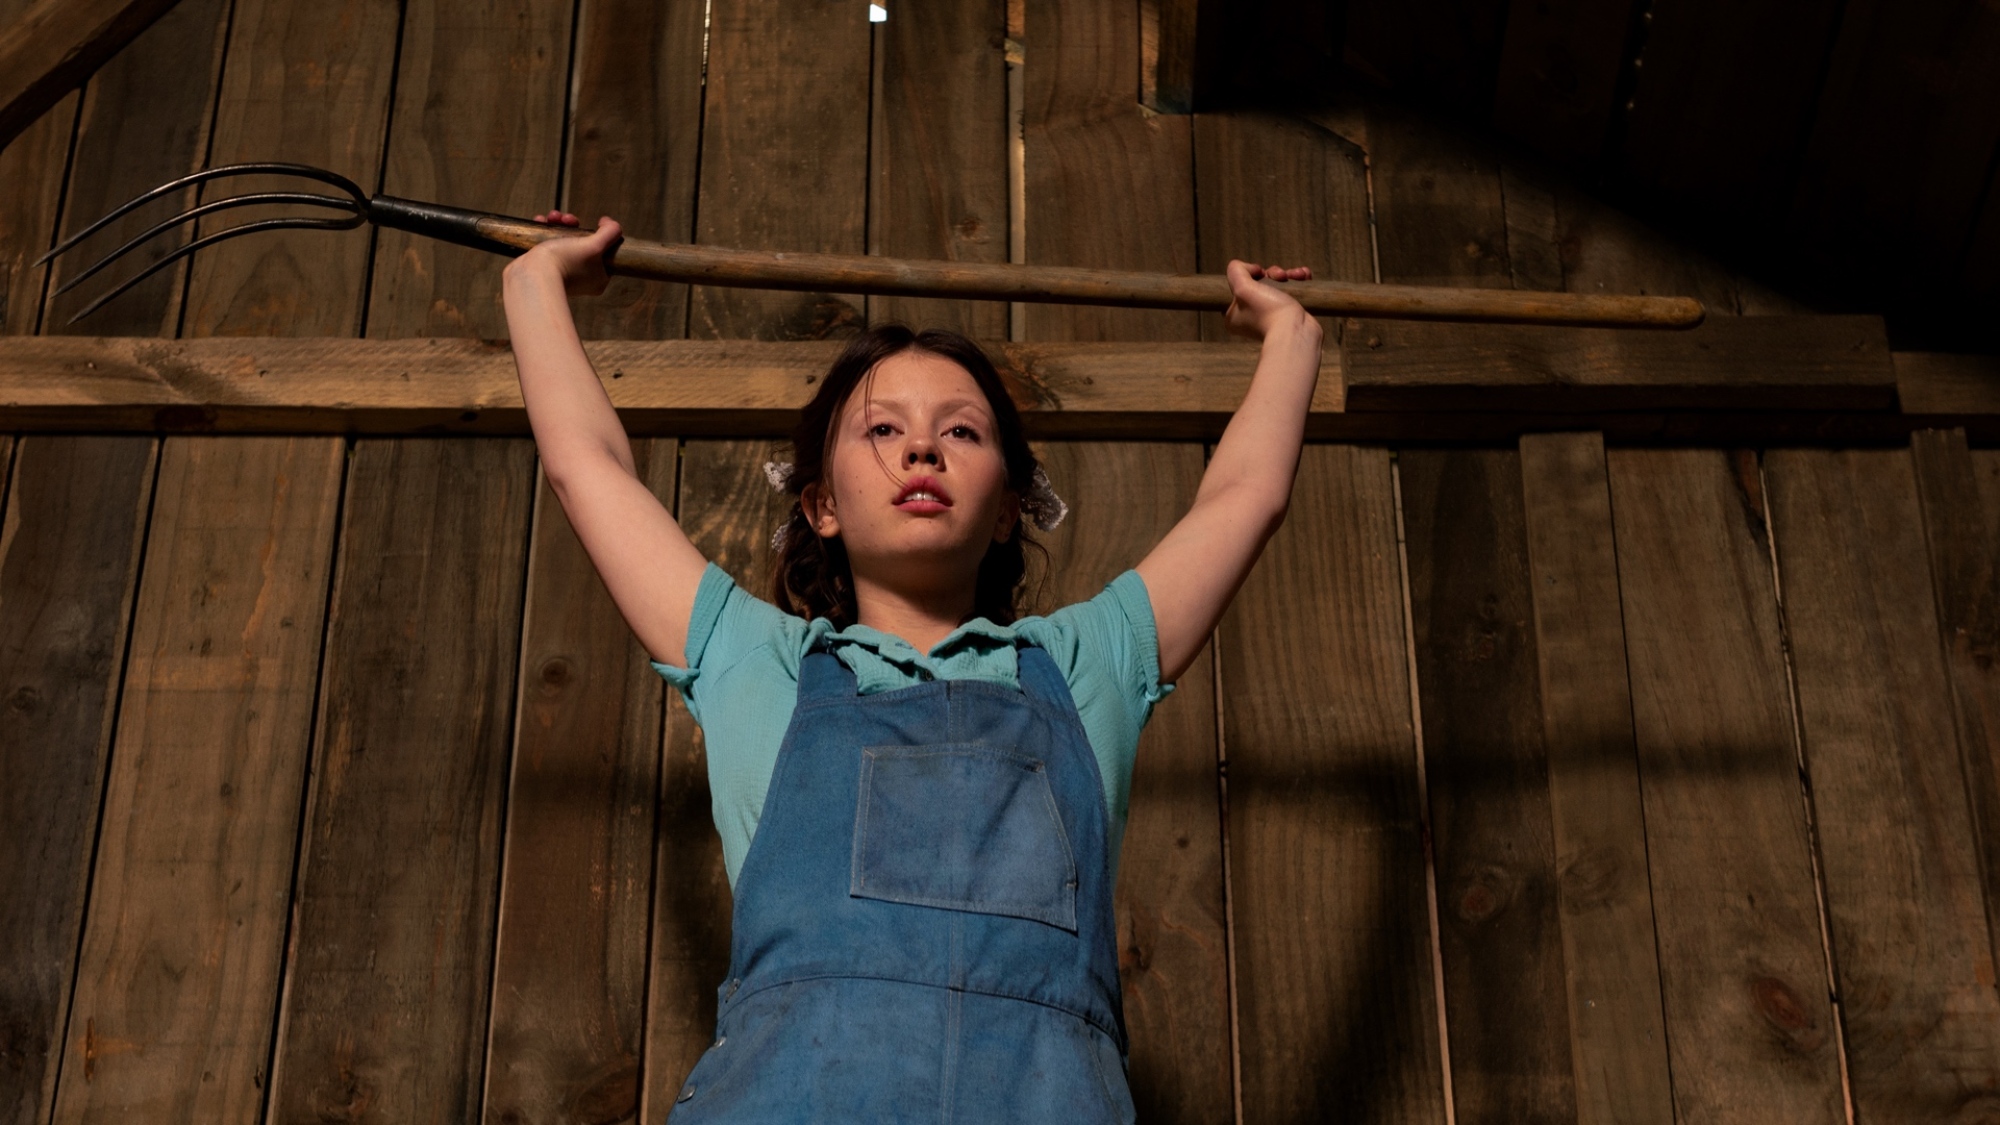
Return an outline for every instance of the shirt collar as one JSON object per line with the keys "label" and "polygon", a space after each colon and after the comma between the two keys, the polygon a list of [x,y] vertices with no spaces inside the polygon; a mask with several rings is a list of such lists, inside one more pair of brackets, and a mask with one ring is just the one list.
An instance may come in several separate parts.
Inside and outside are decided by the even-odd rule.
{"label": "shirt collar", "polygon": [[860,647],[891,663],[910,669],[934,670],[934,664],[966,649],[988,650],[1012,647],[1017,643],[1018,634],[1014,628],[996,624],[982,616],[967,621],[945,637],[927,654],[920,653],[905,639],[858,623],[836,630],[828,619],[817,618],[810,622],[808,644],[822,638],[830,649],[837,650],[846,646]]}

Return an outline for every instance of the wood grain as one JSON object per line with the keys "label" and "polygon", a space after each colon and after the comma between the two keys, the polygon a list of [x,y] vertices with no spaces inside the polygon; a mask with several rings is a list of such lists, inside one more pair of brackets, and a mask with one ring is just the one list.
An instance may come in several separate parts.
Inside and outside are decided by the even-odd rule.
{"label": "wood grain", "polygon": [[1857,1120],[1927,1122],[2000,1112],[2000,996],[1993,987],[1992,946],[1972,818],[1954,727],[1951,689],[1938,628],[1917,483],[1908,450],[1773,451],[1766,465],[1806,756],[1810,773]]}
{"label": "wood grain", "polygon": [[[693,240],[696,169],[701,127],[705,3],[700,0],[587,0],[579,6],[572,117],[562,205],[591,221],[608,212],[634,235],[678,242]],[[664,339],[686,335],[688,288],[615,278],[602,296],[572,305],[580,333],[587,338]]]}
{"label": "wood grain", "polygon": [[[83,96],[62,215],[62,233],[65,238],[131,198],[204,165],[225,42],[228,0],[183,0],[93,75]],[[107,333],[152,336],[176,336],[182,307],[184,265],[166,269],[124,294],[80,324],[70,325],[69,318],[108,286],[159,260],[190,240],[184,230],[149,242],[79,289],[46,301],[42,331],[53,334]],[[194,202],[192,191],[155,203],[110,225],[52,264],[51,282],[58,284],[159,221]]]}
{"label": "wood grain", "polygon": [[0,334],[23,335],[36,331],[48,268],[31,264],[54,243],[57,216],[81,94],[72,92],[0,150],[0,181],[10,188],[0,195]]}
{"label": "wood grain", "polygon": [[[383,187],[388,194],[507,214],[530,215],[549,209],[556,201],[573,4],[562,0],[508,0],[497,5],[471,0],[411,0],[404,13]],[[450,336],[501,337],[505,332],[499,289],[503,258],[386,229],[377,236],[365,330],[371,337]]]}
{"label": "wood grain", "polygon": [[1373,104],[1366,113],[1381,281],[1418,285],[1510,288],[1506,223],[1499,162],[1490,145],[1410,112]]}
{"label": "wood grain", "polygon": [[255,1125],[262,1117],[278,995],[344,456],[344,443],[330,438],[174,438],[164,447],[105,800],[104,817],[54,1119],[58,1123],[160,1119]]}
{"label": "wood grain", "polygon": [[69,1005],[134,589],[153,486],[157,442],[149,437],[24,437],[13,451],[13,468],[0,514],[0,716],[0,916],[0,1018],[0,1123],[42,1125],[49,1120]]}
{"label": "wood grain", "polygon": [[1893,358],[1901,407],[1906,413],[1916,415],[1944,415],[2000,413],[2000,357],[1927,352],[1897,352]]}
{"label": "wood grain", "polygon": [[[1315,279],[1371,283],[1374,277],[1373,244],[1370,236],[1366,154],[1357,146],[1316,123],[1286,115],[1244,112],[1198,114],[1194,119],[1195,169],[1200,200],[1198,237],[1201,269],[1220,273],[1231,259],[1311,268]],[[1204,340],[1231,340],[1219,312],[1200,317]],[[1324,319],[1326,340],[1335,340],[1336,321]]]}
{"label": "wood grain", "polygon": [[1771,288],[1594,196],[1568,178],[1558,178],[1554,185],[1557,213],[1556,245],[1560,254],[1566,290],[1578,293],[1679,294],[1699,299],[1712,317],[1728,315],[1800,315],[1813,310]]}
{"label": "wood grain", "polygon": [[1603,438],[1594,433],[1524,435],[1519,448],[1540,688],[1567,996],[1569,1036],[1578,1125],[1672,1125],[1674,1118],[1639,775]]}
{"label": "wood grain", "polygon": [[1288,518],[1222,624],[1221,649],[1225,744],[1230,765],[1228,810],[1244,1121],[1440,1122],[1444,1112],[1418,798],[1390,466],[1386,451],[1357,446],[1308,446]]}
{"label": "wood grain", "polygon": [[1342,335],[1342,369],[1349,411],[1406,409],[1417,404],[1444,410],[1763,409],[1810,406],[1827,409],[1888,410],[1896,405],[1897,374],[1880,317],[1717,317],[1688,332],[1658,332],[1351,321]]}
{"label": "wood grain", "polygon": [[[1025,10],[1025,70],[1026,250],[1029,263],[1187,273],[1197,269],[1190,118],[1145,113],[1136,102],[1133,85],[1139,58],[1138,7],[1130,4],[1082,4],[1027,0]],[[1026,308],[1025,336],[1032,340],[1193,340],[1200,335],[1195,313],[1036,306]]]}
{"label": "wood grain", "polygon": [[[1117,895],[1119,962],[1131,1049],[1129,1077],[1141,1120],[1165,1122],[1225,1121],[1232,1112],[1231,1044],[1217,768],[1218,750],[1212,655],[1206,652],[1181,676],[1175,693],[1160,704],[1143,734],[1134,771]],[[1205,464],[1200,446],[1190,443],[1047,443],[1038,450],[1055,486],[1073,510],[1063,525],[1043,538],[1050,554],[1043,603],[1052,608],[1087,599],[1149,552],[1191,505]]]}
{"label": "wood grain", "polygon": [[[697,241],[715,246],[857,254],[866,250],[870,64],[870,34],[865,9],[845,0],[748,0],[710,10]],[[830,293],[780,294],[696,287],[691,297],[689,335],[699,338],[816,339],[853,335],[866,317],[860,297]]]}
{"label": "wood grain", "polygon": [[40,0],[0,24],[0,100],[0,147],[5,147],[178,2],[170,0]]}
{"label": "wood grain", "polygon": [[1705,450],[1613,450],[1607,456],[1664,1002],[1677,1119],[1721,1122],[1836,1122],[1843,1119],[1842,1091],[1785,673],[1759,477],[1752,457]]}
{"label": "wood grain", "polygon": [[[611,601],[545,478],[536,501],[524,621],[488,1049],[484,1118],[499,1123],[526,1121],[608,1122],[634,1119],[639,1105],[654,837],[664,687]],[[638,470],[664,502],[672,502],[678,445],[665,439],[637,444]]]}
{"label": "wood grain", "polygon": [[[326,3],[297,4],[271,0],[236,0],[231,21],[230,41],[208,166],[250,161],[288,161],[335,170],[372,190],[379,182],[401,13],[396,0],[332,0]],[[184,335],[346,336],[360,334],[371,240],[365,233],[272,231],[224,243],[196,255],[189,282]],[[298,179],[247,177],[217,181],[204,189],[206,200],[257,190],[300,190]],[[299,208],[242,208],[204,226],[204,234],[235,223],[299,212]]]}
{"label": "wood grain", "polygon": [[[1989,927],[2000,924],[2000,674],[1994,654],[2000,651],[2000,516],[2000,456],[1989,450],[1971,451],[1962,431],[1926,431],[1913,436],[1912,449],[1945,662],[1952,691],[1952,707],[1978,845]],[[1993,955],[2000,959],[2000,931],[1994,934]]]}
{"label": "wood grain", "polygon": [[1398,455],[1416,666],[1422,706],[1423,738],[1455,1112],[1470,1121],[1570,1120],[1577,1117],[1558,906],[1557,879],[1519,453],[1509,450],[1405,451]]}
{"label": "wood grain", "polygon": [[[872,254],[960,262],[1004,262],[1008,260],[1007,82],[1004,50],[1005,0],[965,0],[905,9],[876,28],[877,93],[872,100],[868,250]],[[914,325],[948,328],[976,338],[1001,339],[1008,335],[1008,309],[1001,303],[876,297],[867,302],[870,323],[898,320]]]}
{"label": "wood grain", "polygon": [[[714,1036],[717,988],[728,974],[732,900],[712,811],[704,740],[679,694],[670,692],[661,766],[652,952],[646,1033],[645,1084],[640,1119],[645,1125],[660,1125],[674,1105],[684,1080]],[[768,598],[772,532],[789,509],[788,501],[769,487],[760,466],[783,452],[770,442],[688,442],[683,449],[677,515],[682,527],[702,553],[754,595]]]}
{"label": "wood grain", "polygon": [[358,442],[352,454],[320,695],[315,773],[297,885],[291,955],[275,1064],[272,1112],[279,1119],[468,1120],[478,1112],[488,1006],[504,783],[533,480],[532,447],[523,440],[405,440]]}

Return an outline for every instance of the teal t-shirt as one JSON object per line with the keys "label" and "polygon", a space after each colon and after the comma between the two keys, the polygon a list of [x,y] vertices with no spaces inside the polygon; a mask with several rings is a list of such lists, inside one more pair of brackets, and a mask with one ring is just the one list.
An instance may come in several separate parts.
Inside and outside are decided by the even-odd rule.
{"label": "teal t-shirt", "polygon": [[712,563],[702,577],[690,619],[684,670],[656,662],[652,666],[679,691],[704,733],[714,820],[722,841],[727,876],[733,888],[757,827],[782,740],[796,705],[800,661],[821,637],[856,677],[858,690],[865,695],[940,679],[971,679],[1017,687],[1016,638],[1045,649],[1065,677],[1103,779],[1113,877],[1126,820],[1132,770],[1140,734],[1154,704],[1172,688],[1159,682],[1157,637],[1150,597],[1137,571],[1123,573],[1095,598],[1002,627],[982,617],[963,624],[925,655],[902,639],[858,624],[837,631],[825,618],[807,621],[751,596]]}

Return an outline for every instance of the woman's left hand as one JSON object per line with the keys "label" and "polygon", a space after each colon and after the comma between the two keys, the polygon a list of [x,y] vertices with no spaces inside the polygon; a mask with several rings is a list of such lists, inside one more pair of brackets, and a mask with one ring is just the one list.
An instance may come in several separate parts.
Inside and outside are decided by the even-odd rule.
{"label": "woman's left hand", "polygon": [[1234,298],[1225,313],[1225,323],[1232,333],[1254,339],[1262,339],[1280,327],[1310,323],[1311,319],[1299,303],[1275,284],[1260,283],[1310,280],[1313,272],[1307,267],[1262,266],[1240,260],[1231,260],[1226,271]]}

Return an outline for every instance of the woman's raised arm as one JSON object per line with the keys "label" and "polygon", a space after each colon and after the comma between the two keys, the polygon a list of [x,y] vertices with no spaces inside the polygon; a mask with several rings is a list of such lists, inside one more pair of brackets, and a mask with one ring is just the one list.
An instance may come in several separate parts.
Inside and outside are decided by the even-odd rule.
{"label": "woman's raised arm", "polygon": [[[606,217],[591,235],[545,241],[508,264],[503,275],[504,304],[525,403],[544,471],[571,524],[628,625],[654,660],[682,666],[694,598],[707,561],[636,474],[629,440],[582,346],[567,302],[570,295],[598,295],[606,286],[605,253],[619,238],[619,225]],[[576,217],[552,212],[544,220],[574,225]]]}
{"label": "woman's raised arm", "polygon": [[1147,587],[1156,619],[1162,682],[1176,681],[1194,660],[1286,512],[1300,456],[1304,426],[1318,374],[1322,333],[1317,321],[1273,282],[1310,279],[1310,270],[1257,266],[1234,260],[1227,266],[1234,297],[1225,317],[1232,332],[1263,340],[1261,356],[1249,391],[1223,433],[1204,474],[1193,506],[1137,567]]}

